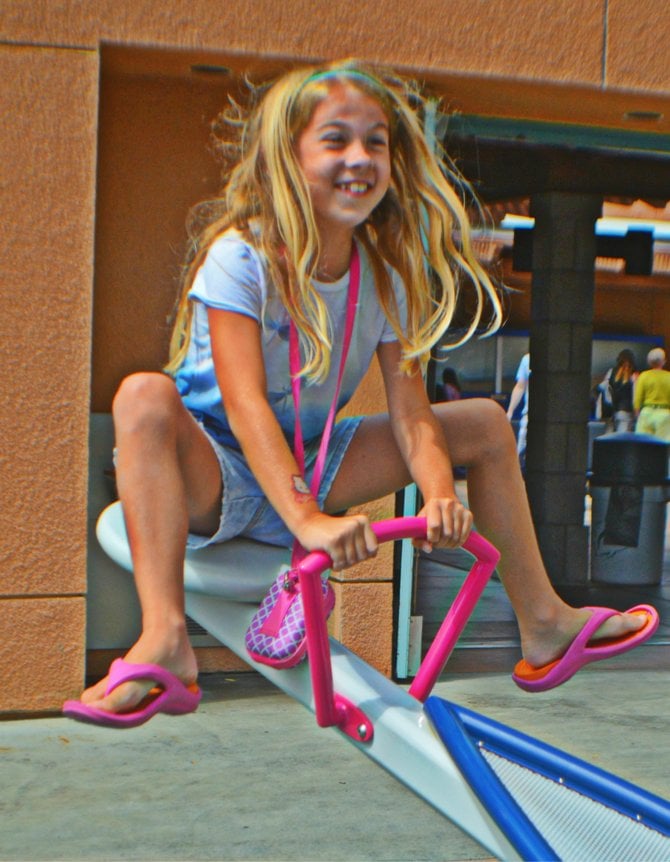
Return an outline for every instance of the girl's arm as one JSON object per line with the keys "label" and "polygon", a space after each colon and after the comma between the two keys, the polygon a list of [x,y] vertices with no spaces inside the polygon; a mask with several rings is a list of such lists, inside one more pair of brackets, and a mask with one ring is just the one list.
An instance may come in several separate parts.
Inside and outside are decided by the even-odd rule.
{"label": "girl's arm", "polygon": [[320,512],[316,501],[304,484],[294,457],[266,397],[266,378],[261,345],[260,328],[258,322],[246,315],[209,308],[208,315],[213,355],[217,379],[231,428],[253,473],[271,504],[283,519],[291,532],[307,550],[325,550],[333,560],[333,569],[342,569],[368,558],[376,552],[377,540],[364,515],[333,517]]}
{"label": "girl's arm", "polygon": [[403,458],[424,499],[424,506],[420,514],[428,519],[428,545],[456,546],[464,542],[472,527],[472,515],[456,496],[451,460],[442,427],[431,408],[418,366],[413,374],[407,375],[400,371],[401,350],[398,342],[380,343],[377,352],[383,376],[393,433]]}

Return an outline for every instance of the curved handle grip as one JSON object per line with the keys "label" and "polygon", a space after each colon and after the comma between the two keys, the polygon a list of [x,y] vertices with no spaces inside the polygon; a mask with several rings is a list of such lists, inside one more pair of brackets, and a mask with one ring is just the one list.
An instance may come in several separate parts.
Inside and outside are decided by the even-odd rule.
{"label": "curved handle grip", "polygon": [[[426,519],[422,517],[402,517],[385,520],[374,523],[370,526],[380,542],[390,541],[406,538],[426,538]],[[500,556],[496,548],[480,535],[473,530],[464,543],[463,548],[473,555],[478,561],[496,566]],[[310,575],[320,575],[332,566],[332,558],[325,551],[315,551],[310,553],[299,563],[298,570],[302,573]]]}

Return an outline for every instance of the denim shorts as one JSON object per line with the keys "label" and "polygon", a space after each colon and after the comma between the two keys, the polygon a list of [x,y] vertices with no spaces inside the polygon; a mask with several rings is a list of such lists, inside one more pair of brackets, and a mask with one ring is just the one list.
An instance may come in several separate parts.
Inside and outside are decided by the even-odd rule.
{"label": "denim shorts", "polygon": [[[219,443],[207,434],[219,462],[223,484],[223,494],[219,529],[211,537],[189,534],[187,545],[189,549],[200,548],[241,536],[274,545],[289,547],[293,545],[293,536],[277,513],[267,500],[250,469],[242,453]],[[355,433],[363,417],[349,417],[341,420],[333,427],[318,495],[319,508],[323,509],[324,503]],[[318,439],[305,444],[306,481],[310,484],[320,442]]]}

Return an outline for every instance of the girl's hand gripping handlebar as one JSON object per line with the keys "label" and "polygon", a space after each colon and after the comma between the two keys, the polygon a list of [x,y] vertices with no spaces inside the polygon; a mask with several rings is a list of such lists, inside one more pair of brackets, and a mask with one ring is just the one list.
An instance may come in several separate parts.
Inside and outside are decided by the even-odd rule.
{"label": "girl's hand gripping handlebar", "polygon": [[[372,523],[371,527],[380,542],[391,541],[407,538],[426,539],[426,519],[421,517],[401,517]],[[462,547],[472,554],[480,563],[492,565],[491,574],[500,556],[497,550],[477,533],[472,531]],[[298,567],[299,571],[311,575],[321,575],[332,566],[332,561],[329,555],[323,551],[315,551],[308,554],[300,563]]]}

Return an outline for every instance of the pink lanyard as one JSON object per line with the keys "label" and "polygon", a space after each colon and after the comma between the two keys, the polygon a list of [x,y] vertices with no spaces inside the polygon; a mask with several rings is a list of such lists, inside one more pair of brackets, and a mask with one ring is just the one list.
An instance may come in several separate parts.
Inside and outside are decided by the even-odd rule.
{"label": "pink lanyard", "polygon": [[[352,245],[345,325],[340,362],[334,394],[322,436],[310,487],[311,493],[317,499],[327,453],[328,445],[336,413],[343,375],[352,335],[358,298],[360,279],[360,261],[358,249],[355,242]],[[301,379],[298,375],[301,365],[299,341],[295,325],[291,319],[289,337],[289,367],[291,375],[295,414],[294,453],[301,475],[305,477],[305,455],[300,416]],[[298,561],[305,553],[296,540],[293,550],[292,565],[296,565]]]}

